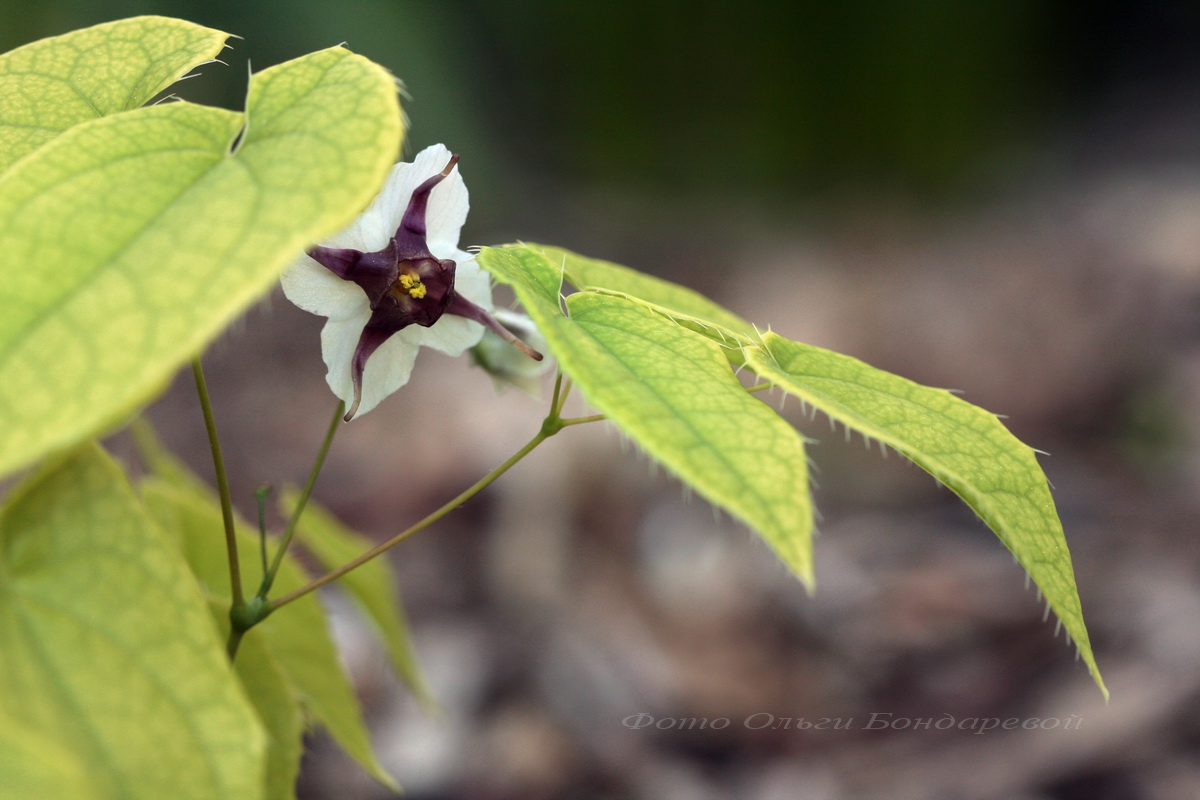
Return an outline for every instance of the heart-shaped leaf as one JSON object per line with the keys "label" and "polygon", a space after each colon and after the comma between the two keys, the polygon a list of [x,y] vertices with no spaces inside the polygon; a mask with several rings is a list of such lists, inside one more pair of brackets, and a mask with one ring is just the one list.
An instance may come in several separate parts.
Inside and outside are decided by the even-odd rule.
{"label": "heart-shaped leaf", "polygon": [[152,397],[175,371],[266,290],[304,246],[346,224],[376,193],[398,150],[401,126],[394,81],[384,69],[341,48],[333,48],[269,69],[252,77],[245,115],[180,102],[143,108],[76,125],[0,175],[0,412],[5,434],[0,440],[0,475],[106,428]]}
{"label": "heart-shaped leaf", "polygon": [[[52,740],[86,766],[93,796],[110,800],[161,800],[168,797],[201,800],[240,800],[263,797],[264,735],[258,721],[235,680],[203,598],[178,549],[165,540],[144,513],[118,466],[95,445],[87,445],[65,462],[37,476],[15,492],[0,515],[0,712]],[[0,773],[0,793],[12,784]]]}
{"label": "heart-shaped leaf", "polygon": [[0,55],[0,172],[77,123],[140,107],[194,67],[217,56],[229,35],[179,19],[145,16],[112,22],[37,41]]}

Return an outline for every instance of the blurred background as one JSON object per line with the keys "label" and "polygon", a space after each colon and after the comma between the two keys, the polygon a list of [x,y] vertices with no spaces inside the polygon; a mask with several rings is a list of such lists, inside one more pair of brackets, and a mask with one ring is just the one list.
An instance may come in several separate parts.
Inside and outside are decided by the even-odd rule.
{"label": "blurred background", "polygon": [[[784,408],[815,444],[818,594],[810,598],[749,532],[692,499],[605,425],[567,429],[467,507],[392,553],[422,661],[445,713],[426,717],[388,674],[380,651],[349,612],[336,618],[382,757],[415,800],[525,798],[650,799],[1001,798],[1049,800],[1200,797],[1200,324],[1200,6],[1192,0],[858,0],[842,3],[416,0],[83,2],[6,0],[0,6],[0,50],[97,22],[144,13],[176,15],[245,37],[176,91],[186,99],[240,108],[246,73],[339,41],[387,66],[406,82],[412,123],[406,153],[442,140],[459,153],[474,205],[463,244],[542,240],[683,282],[784,335],[843,351],[925,383],[962,390],[966,399],[1003,415],[1020,438],[1043,451],[1067,532],[1093,642],[1114,699],[1107,707],[999,541],[952,495],[897,457],[886,459]],[[397,532],[501,462],[536,431],[546,404],[512,391],[498,395],[468,363],[424,352],[413,384],[341,432],[316,495],[352,526],[378,540]],[[317,348],[320,322],[274,295],[217,342],[206,360],[235,485],[248,512],[254,486],[301,482],[333,405]],[[300,797],[381,798],[386,796],[320,736],[311,738]],[[183,379],[149,412],[170,444],[207,475],[205,440],[189,380]],[[1070,729],[940,730],[910,721],[989,718],[1072,722]]]}

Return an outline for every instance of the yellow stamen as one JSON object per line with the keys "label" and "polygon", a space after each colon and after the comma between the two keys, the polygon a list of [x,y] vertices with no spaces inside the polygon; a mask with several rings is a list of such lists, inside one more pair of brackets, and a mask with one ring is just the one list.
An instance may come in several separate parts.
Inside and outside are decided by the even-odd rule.
{"label": "yellow stamen", "polygon": [[427,290],[418,277],[411,274],[405,273],[400,275],[398,281],[400,285],[409,295],[415,299],[421,299],[426,296]]}

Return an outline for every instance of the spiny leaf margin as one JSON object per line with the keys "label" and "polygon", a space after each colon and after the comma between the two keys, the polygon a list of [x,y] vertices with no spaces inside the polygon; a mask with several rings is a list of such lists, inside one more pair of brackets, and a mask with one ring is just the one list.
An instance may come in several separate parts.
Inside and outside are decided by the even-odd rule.
{"label": "spiny leaf margin", "polygon": [[213,59],[223,48],[229,34],[182,20],[156,16],[143,16],[109,22],[36,41],[0,55],[0,172],[76,124],[141,106],[197,66]]}
{"label": "spiny leaf margin", "polygon": [[588,290],[603,293],[616,293],[661,309],[662,314],[692,320],[711,327],[725,330],[731,338],[755,338],[756,330],[752,324],[692,289],[609,261],[587,257],[559,247],[526,242],[516,246],[541,253],[552,264],[559,266],[566,281],[581,291]]}
{"label": "spiny leaf margin", "polygon": [[648,453],[699,494],[753,528],[808,588],[813,586],[811,540],[813,517],[802,437],[769,408],[747,394],[730,369],[726,355],[716,343],[634,301],[605,292],[581,291],[564,300],[571,316],[565,316],[560,301],[561,269],[543,252],[530,247],[483,248],[478,262],[501,282],[509,284],[545,338],[561,368],[588,401]]}
{"label": "spiny leaf margin", "polygon": [[1075,643],[1092,676],[1107,699],[1108,693],[1095,660],[1083,616],[1068,546],[1046,478],[1033,450],[1016,438],[994,415],[944,390],[928,387],[876,368],[850,356],[798,342],[767,332],[762,336],[763,346],[746,349],[746,363],[755,373],[855,431],[888,445],[921,467],[965,501],[993,531],[1033,579]]}

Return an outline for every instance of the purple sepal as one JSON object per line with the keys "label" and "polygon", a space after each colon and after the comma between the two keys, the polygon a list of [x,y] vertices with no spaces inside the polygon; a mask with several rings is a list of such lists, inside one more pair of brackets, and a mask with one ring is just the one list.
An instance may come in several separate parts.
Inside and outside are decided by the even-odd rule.
{"label": "purple sepal", "polygon": [[372,307],[383,297],[398,277],[400,269],[396,253],[394,241],[389,241],[386,247],[379,251],[365,253],[355,249],[326,248],[321,246],[316,246],[307,251],[309,256],[341,278],[355,283],[363,289]]}
{"label": "purple sepal", "polygon": [[347,422],[354,416],[361,402],[363,376],[367,360],[391,336],[412,324],[430,328],[447,312],[476,321],[496,333],[534,359],[541,360],[542,356],[519,340],[482,308],[456,294],[454,286],[456,263],[452,260],[438,259],[430,253],[427,242],[426,216],[430,191],[451,173],[459,157],[453,154],[443,171],[422,182],[413,193],[394,236],[382,250],[365,253],[356,249],[312,247],[307,254],[340,278],[354,282],[363,289],[369,301],[371,315],[361,334],[353,355],[351,366],[354,398],[344,418]]}
{"label": "purple sepal", "polygon": [[353,401],[342,419],[347,422],[353,418],[361,402],[361,396],[362,378],[368,358],[388,339],[399,330],[373,327],[369,322],[360,335],[352,360],[351,368],[354,393]]}

